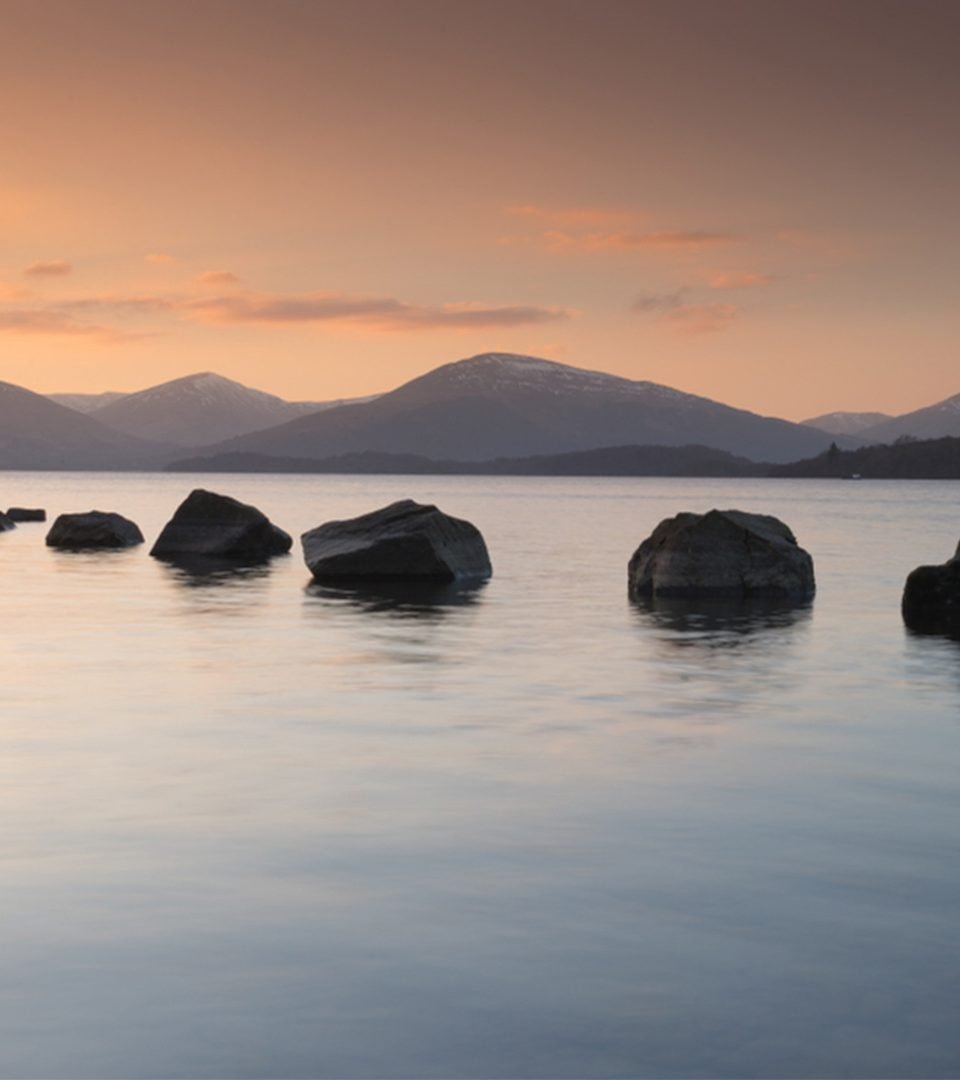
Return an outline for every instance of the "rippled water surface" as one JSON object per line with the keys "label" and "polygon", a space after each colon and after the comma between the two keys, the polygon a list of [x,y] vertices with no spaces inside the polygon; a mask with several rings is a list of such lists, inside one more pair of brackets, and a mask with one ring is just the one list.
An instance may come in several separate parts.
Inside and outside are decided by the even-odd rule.
{"label": "rippled water surface", "polygon": [[[0,704],[0,1075],[7,1077],[946,1077],[960,1074],[960,643],[907,634],[898,615],[901,584],[912,566],[950,557],[960,536],[960,484],[751,481],[2,474],[1,504],[117,511],[138,521],[149,543],[124,553],[60,554],[44,547],[45,526],[26,524],[0,538],[2,700]],[[149,544],[194,482],[254,502],[291,533],[409,495],[476,522],[487,538],[496,574],[476,592],[421,597],[312,590],[298,550],[262,569],[194,575],[148,558]],[[784,517],[816,560],[818,596],[808,609],[740,612],[636,609],[626,599],[626,560],[663,516],[715,506],[763,511]]]}

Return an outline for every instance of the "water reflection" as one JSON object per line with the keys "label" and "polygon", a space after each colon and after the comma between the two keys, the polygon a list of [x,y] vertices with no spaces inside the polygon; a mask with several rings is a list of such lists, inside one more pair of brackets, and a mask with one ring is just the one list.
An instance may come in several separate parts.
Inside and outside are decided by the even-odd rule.
{"label": "water reflection", "polygon": [[270,560],[242,561],[202,556],[170,557],[159,560],[170,581],[184,587],[206,589],[245,585],[266,579],[270,571]]}
{"label": "water reflection", "polygon": [[466,582],[402,581],[362,582],[334,585],[312,582],[305,587],[305,594],[340,609],[353,608],[360,611],[388,615],[396,618],[433,621],[440,621],[456,609],[470,608],[480,602],[487,580]]}
{"label": "water reflection", "polygon": [[646,625],[674,632],[664,638],[679,646],[694,644],[707,647],[737,647],[753,635],[793,628],[808,621],[812,611],[812,601],[790,602],[781,598],[757,597],[716,598],[645,597],[635,599],[632,603],[640,618]]}

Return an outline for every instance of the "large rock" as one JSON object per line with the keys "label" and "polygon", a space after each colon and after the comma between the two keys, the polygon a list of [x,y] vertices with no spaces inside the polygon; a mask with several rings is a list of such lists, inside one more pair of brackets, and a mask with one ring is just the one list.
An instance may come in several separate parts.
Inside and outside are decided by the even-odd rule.
{"label": "large rock", "polygon": [[12,530],[16,527],[14,520],[4,513],[0,512],[0,532]]}
{"label": "large rock", "polygon": [[907,626],[916,631],[930,633],[960,634],[960,544],[954,557],[942,565],[924,565],[913,570],[906,579],[901,604],[902,615]]}
{"label": "large rock", "polygon": [[84,513],[69,513],[58,515],[46,536],[46,546],[71,550],[104,549],[118,549],[134,546],[143,542],[144,538],[138,526],[132,521],[117,513],[94,511]]}
{"label": "large rock", "polygon": [[705,514],[685,513],[663,520],[630,559],[628,574],[630,594],[635,597],[666,596],[725,596],[729,598],[759,595],[797,600],[810,598],[816,589],[811,555],[799,547],[791,530],[775,517],[732,510],[712,510]]}
{"label": "large rock", "polygon": [[272,523],[260,510],[230,497],[196,488],[181,504],[156,541],[150,554],[159,558],[210,557],[223,559],[258,560],[288,552],[292,545],[291,537]]}
{"label": "large rock", "polygon": [[350,520],[328,522],[303,534],[301,539],[306,563],[316,580],[349,579],[387,579],[408,578],[448,581],[489,577],[492,571],[486,545],[478,529],[469,522],[446,515],[433,506],[405,500]]}
{"label": "large rock", "polygon": [[7,510],[6,515],[12,522],[42,522],[46,521],[46,510],[38,508],[37,509],[18,507],[12,507]]}

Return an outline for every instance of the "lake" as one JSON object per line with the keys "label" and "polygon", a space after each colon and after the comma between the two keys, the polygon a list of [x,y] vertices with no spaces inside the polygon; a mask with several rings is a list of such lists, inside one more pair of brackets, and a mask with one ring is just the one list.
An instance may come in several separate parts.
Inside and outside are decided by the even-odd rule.
{"label": "lake", "polygon": [[[148,544],[120,553],[64,554],[44,547],[45,525],[25,524],[0,538],[4,606],[0,810],[0,1074],[4,1077],[956,1077],[960,1071],[960,643],[907,633],[898,612],[903,579],[915,565],[948,559],[960,539],[960,483],[922,482],[2,473],[0,503],[60,511],[115,510],[139,522]],[[148,558],[156,534],[193,485],[252,501],[291,534],[409,496],[475,522],[487,538],[495,573],[485,588],[434,599],[310,590],[299,548],[265,568],[202,577]],[[662,517],[717,506],[769,512],[786,520],[815,560],[819,592],[810,607],[737,616],[638,609],[627,601],[626,561]]]}

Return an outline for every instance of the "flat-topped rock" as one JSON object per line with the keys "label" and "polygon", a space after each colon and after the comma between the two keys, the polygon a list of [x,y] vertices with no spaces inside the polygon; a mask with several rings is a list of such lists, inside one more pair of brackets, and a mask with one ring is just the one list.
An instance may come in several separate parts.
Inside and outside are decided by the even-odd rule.
{"label": "flat-topped rock", "polygon": [[134,546],[143,542],[144,538],[138,526],[132,521],[117,513],[94,511],[82,513],[66,513],[58,516],[46,535],[46,546],[68,550],[119,549]]}
{"label": "flat-topped rock", "polygon": [[438,581],[487,578],[492,570],[486,545],[478,529],[469,522],[447,515],[434,506],[403,500],[353,519],[328,522],[303,534],[301,538],[306,564],[316,580],[353,579],[418,579]]}
{"label": "flat-topped rock", "polygon": [[12,507],[7,510],[6,515],[12,522],[45,522],[47,517],[45,509],[37,508]]}
{"label": "flat-topped rock", "polygon": [[159,558],[209,557],[222,559],[257,560],[288,552],[292,545],[292,538],[268,519],[259,509],[230,497],[196,488],[180,505],[155,542],[150,554]]}
{"label": "flat-topped rock", "polygon": [[756,595],[802,600],[811,597],[816,589],[812,557],[799,546],[791,530],[776,517],[733,510],[712,510],[704,514],[682,513],[661,522],[635,552],[629,563],[628,582],[631,597],[694,596],[741,597]]}
{"label": "flat-topped rock", "polygon": [[944,564],[919,566],[907,576],[902,596],[901,610],[904,621],[908,627],[919,632],[960,635],[960,544],[954,556]]}

